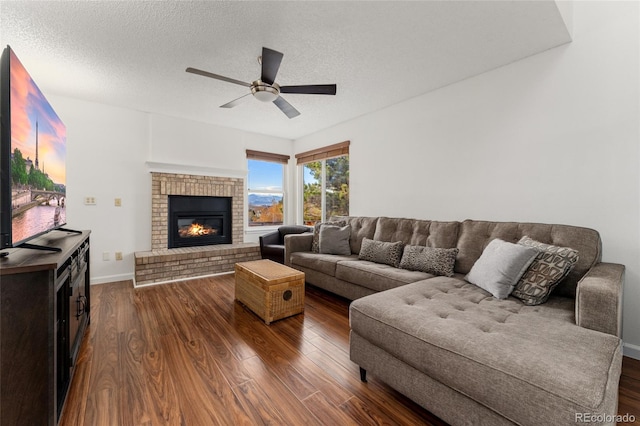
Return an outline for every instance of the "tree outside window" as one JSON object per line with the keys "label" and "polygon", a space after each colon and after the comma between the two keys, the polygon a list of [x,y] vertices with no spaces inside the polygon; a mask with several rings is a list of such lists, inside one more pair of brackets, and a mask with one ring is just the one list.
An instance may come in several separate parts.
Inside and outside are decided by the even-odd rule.
{"label": "tree outside window", "polygon": [[349,158],[347,154],[337,157],[303,164],[303,222],[307,225],[312,225],[320,221],[325,221],[334,216],[349,215]]}

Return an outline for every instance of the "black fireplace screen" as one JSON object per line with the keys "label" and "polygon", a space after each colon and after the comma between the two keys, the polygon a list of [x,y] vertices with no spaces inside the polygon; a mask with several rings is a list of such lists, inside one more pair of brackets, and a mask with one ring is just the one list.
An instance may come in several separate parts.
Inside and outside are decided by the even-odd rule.
{"label": "black fireplace screen", "polygon": [[183,196],[169,196],[169,229],[168,248],[221,244],[228,244],[232,243],[231,234],[231,197]]}

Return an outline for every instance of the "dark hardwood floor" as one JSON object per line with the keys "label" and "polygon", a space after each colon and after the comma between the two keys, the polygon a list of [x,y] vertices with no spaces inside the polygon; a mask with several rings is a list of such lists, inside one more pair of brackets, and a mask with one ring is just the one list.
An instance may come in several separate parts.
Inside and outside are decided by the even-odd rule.
{"label": "dark hardwood floor", "polygon": [[627,414],[634,416],[635,420],[633,423],[617,423],[627,425],[629,424],[640,425],[640,361],[629,357],[623,357],[622,375],[620,379],[618,411],[619,415],[623,416]]}
{"label": "dark hardwood floor", "polygon": [[[232,274],[212,278],[134,289],[130,281],[92,286],[91,323],[82,345],[73,380],[60,425],[250,425],[261,424],[292,425],[403,424],[446,425],[442,421],[370,375],[368,383],[360,383],[358,367],[348,359],[348,301],[311,287],[307,288],[304,314],[278,321],[268,325],[233,300],[234,278]],[[621,381],[619,413],[632,413],[640,425],[640,361],[625,357]]]}

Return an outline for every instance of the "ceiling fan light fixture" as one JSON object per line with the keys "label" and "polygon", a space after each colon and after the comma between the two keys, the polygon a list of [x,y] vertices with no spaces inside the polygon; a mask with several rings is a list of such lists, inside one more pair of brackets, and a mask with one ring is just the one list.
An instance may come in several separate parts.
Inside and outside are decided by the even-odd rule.
{"label": "ceiling fan light fixture", "polygon": [[272,102],[279,97],[280,89],[277,84],[269,85],[259,80],[254,82],[251,86],[251,91],[255,98],[262,102]]}
{"label": "ceiling fan light fixture", "polygon": [[196,74],[203,76],[250,88],[251,92],[237,98],[220,106],[222,108],[232,108],[249,98],[250,93],[256,99],[262,102],[272,103],[278,108],[290,119],[297,117],[301,113],[279,95],[280,93],[293,94],[324,95],[336,95],[336,84],[297,85],[290,85],[281,87],[275,83],[276,77],[283,57],[283,53],[264,47],[262,49],[262,55],[258,57],[258,61],[261,65],[261,74],[260,78],[250,84],[246,82],[215,74],[210,72],[188,67],[185,72]]}

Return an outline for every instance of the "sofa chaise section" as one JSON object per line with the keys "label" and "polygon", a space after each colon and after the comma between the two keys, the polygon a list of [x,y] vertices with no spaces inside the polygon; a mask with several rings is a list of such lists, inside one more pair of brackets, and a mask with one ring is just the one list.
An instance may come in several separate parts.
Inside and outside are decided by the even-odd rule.
{"label": "sofa chaise section", "polygon": [[[480,405],[514,423],[521,425],[567,425],[576,423],[576,413],[616,413],[617,391],[621,365],[621,340],[615,336],[586,329],[575,324],[572,299],[557,297],[540,306],[526,306],[516,299],[498,300],[482,289],[455,278],[438,277],[393,289],[354,301],[350,307],[351,335],[351,359],[362,368],[375,374],[388,374],[386,363],[379,365],[380,360],[390,357],[439,383],[446,384],[467,405]],[[460,421],[451,410],[449,399],[434,398],[427,407],[433,413],[454,424],[494,424],[493,416],[486,417],[485,421]],[[415,384],[411,398],[428,391]],[[394,377],[396,381],[413,380],[405,375]],[[401,389],[409,384],[396,383]],[[377,348],[378,354],[371,351],[371,347]]]}

